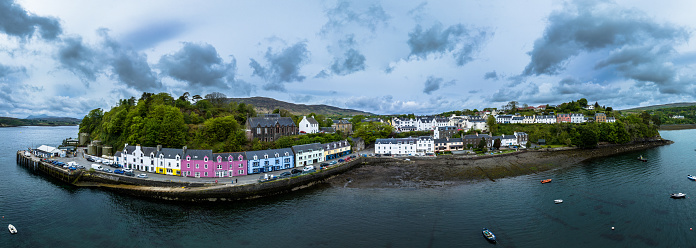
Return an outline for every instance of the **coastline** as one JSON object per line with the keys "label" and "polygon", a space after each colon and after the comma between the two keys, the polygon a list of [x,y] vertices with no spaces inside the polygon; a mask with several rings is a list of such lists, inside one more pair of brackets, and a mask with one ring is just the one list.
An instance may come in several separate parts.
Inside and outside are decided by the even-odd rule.
{"label": "coastline", "polygon": [[696,124],[676,124],[672,125],[661,125],[659,128],[659,130],[679,130],[692,129],[696,129]]}
{"label": "coastline", "polygon": [[302,176],[267,182],[241,185],[229,184],[214,184],[186,185],[164,182],[156,182],[134,178],[127,179],[100,172],[77,173],[56,169],[52,166],[41,166],[41,162],[31,160],[18,151],[17,156],[19,164],[39,170],[48,175],[78,187],[97,187],[121,194],[145,198],[172,201],[195,202],[236,201],[271,196],[324,184],[332,187],[369,188],[427,188],[451,186],[474,183],[483,180],[495,181],[500,178],[531,174],[577,165],[589,159],[598,158],[623,153],[648,149],[673,143],[672,141],[659,139],[620,145],[604,145],[593,149],[563,148],[534,150],[495,155],[474,156],[464,155],[443,155],[436,157],[409,157],[391,158],[361,157],[343,165]]}
{"label": "coastline", "polygon": [[555,169],[565,168],[583,163],[584,161],[623,153],[643,150],[674,143],[668,140],[652,140],[643,142],[637,142],[621,145],[604,145],[591,149],[568,148],[556,149],[544,149],[518,152],[498,155],[476,156],[455,155],[441,156],[434,158],[412,158],[408,161],[400,158],[390,158],[389,161],[371,162],[333,178],[330,182],[334,187],[367,188],[427,188],[452,186],[475,183],[484,180],[494,181],[501,178],[532,174]]}

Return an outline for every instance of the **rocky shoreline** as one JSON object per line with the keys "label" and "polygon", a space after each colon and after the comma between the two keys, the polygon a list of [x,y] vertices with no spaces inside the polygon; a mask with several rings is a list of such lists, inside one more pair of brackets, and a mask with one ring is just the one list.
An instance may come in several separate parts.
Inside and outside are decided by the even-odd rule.
{"label": "rocky shoreline", "polygon": [[409,162],[403,158],[387,158],[369,161],[358,167],[332,178],[329,182],[333,187],[368,188],[426,188],[452,186],[472,183],[483,180],[489,180],[494,181],[500,178],[539,173],[544,171],[577,165],[589,159],[604,157],[623,153],[648,149],[674,143],[668,140],[657,139],[620,145],[605,144],[593,149],[586,149],[570,148],[533,150],[497,155],[476,156],[464,155],[446,155],[435,158],[409,158]]}

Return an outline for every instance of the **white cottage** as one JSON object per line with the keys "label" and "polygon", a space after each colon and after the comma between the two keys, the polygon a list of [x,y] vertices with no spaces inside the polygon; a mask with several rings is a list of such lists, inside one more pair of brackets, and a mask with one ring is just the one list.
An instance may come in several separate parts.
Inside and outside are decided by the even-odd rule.
{"label": "white cottage", "polygon": [[303,118],[299,123],[299,132],[302,133],[319,133],[319,124],[313,117],[309,117],[303,116]]}

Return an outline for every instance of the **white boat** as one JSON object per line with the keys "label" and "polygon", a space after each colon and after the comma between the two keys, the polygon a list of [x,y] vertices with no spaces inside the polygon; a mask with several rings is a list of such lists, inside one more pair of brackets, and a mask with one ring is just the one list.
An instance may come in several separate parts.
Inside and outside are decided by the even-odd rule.
{"label": "white boat", "polygon": [[670,197],[675,198],[685,198],[686,194],[682,193],[674,193],[670,195],[672,196]]}
{"label": "white boat", "polygon": [[563,200],[561,199],[557,199],[553,201],[556,203],[555,204],[563,203]]}
{"label": "white boat", "polygon": [[15,234],[17,233],[17,229],[11,224],[9,224],[8,227],[9,231],[11,234]]}
{"label": "white boat", "polygon": [[688,179],[696,181],[696,176],[688,175],[687,177]]}

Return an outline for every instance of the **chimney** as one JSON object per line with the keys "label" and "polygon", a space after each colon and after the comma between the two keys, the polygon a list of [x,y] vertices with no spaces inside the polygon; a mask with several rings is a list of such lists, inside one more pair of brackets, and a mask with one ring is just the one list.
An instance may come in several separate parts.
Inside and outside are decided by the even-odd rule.
{"label": "chimney", "polygon": [[187,146],[183,146],[182,151],[183,149],[183,154],[186,154],[187,150]]}
{"label": "chimney", "polygon": [[157,150],[158,152],[161,151],[162,147],[162,145],[157,145]]}

